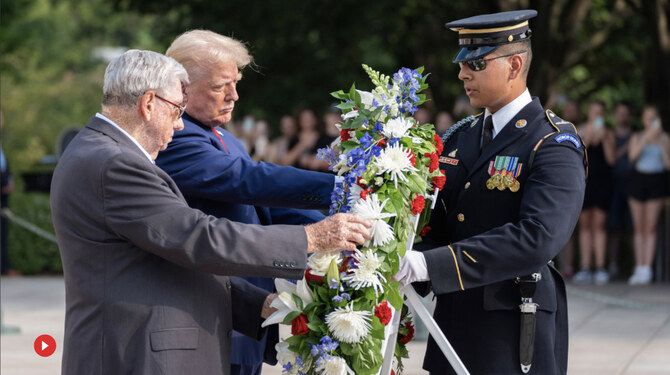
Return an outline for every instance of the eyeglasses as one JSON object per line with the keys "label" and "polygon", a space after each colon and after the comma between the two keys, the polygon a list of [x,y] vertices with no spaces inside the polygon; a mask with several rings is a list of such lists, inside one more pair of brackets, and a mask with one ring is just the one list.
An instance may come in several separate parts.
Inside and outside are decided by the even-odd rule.
{"label": "eyeglasses", "polygon": [[180,118],[183,114],[184,113],[187,106],[186,104],[177,104],[162,97],[156,94],[155,95],[156,97],[162,100],[167,103],[168,103],[177,108],[179,112],[177,118]]}
{"label": "eyeglasses", "polygon": [[479,59],[471,60],[463,62],[459,62],[459,65],[462,69],[463,64],[467,64],[471,70],[476,71],[481,71],[485,70],[487,65],[486,62],[489,61],[505,57],[509,57],[514,55],[524,53],[528,51],[526,50],[520,51],[487,59]]}

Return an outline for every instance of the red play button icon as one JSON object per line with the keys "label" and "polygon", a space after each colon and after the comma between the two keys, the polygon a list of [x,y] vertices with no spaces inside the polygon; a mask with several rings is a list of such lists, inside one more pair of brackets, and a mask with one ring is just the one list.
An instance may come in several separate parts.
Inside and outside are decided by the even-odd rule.
{"label": "red play button icon", "polygon": [[56,341],[52,336],[48,335],[42,335],[37,337],[34,343],[34,349],[37,354],[43,357],[49,357],[55,352],[56,348]]}

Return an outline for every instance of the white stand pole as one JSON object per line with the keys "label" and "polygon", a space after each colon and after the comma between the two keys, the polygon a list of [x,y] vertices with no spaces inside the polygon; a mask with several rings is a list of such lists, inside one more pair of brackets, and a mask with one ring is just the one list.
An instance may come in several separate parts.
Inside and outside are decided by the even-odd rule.
{"label": "white stand pole", "polygon": [[[433,338],[440,348],[454,370],[459,375],[469,375],[468,371],[433,318],[432,315],[423,304],[419,296],[411,285],[408,285],[401,290],[401,295],[407,297],[406,303],[413,308],[423,322]],[[390,325],[392,326],[391,331],[382,344],[382,349],[384,361],[380,370],[379,375],[390,375],[394,355],[395,345],[399,328],[401,311],[394,311]],[[419,219],[419,215],[413,217],[414,230],[410,235],[406,244],[406,247],[410,252],[413,247],[414,240]],[[434,193],[427,198],[432,200],[431,209],[434,209],[439,191],[439,189],[435,189]]]}

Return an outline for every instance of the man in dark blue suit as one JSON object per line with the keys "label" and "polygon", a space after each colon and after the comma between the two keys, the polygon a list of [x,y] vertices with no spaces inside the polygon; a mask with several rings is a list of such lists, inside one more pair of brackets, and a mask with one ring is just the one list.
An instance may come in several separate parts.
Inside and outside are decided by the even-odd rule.
{"label": "man in dark blue suit", "polygon": [[[437,298],[434,317],[469,371],[474,374],[565,374],[567,370],[568,332],[566,299],[564,282],[551,262],[569,239],[579,216],[585,188],[585,151],[573,126],[543,108],[538,99],[531,97],[526,86],[526,79],[532,56],[528,21],[538,13],[532,9],[477,16],[448,23],[447,27],[459,32],[459,44],[462,48],[454,61],[460,64],[459,76],[473,107],[484,107],[484,113],[455,125],[444,135],[444,150],[440,158],[440,168],[446,173],[446,183],[438,198],[423,252],[411,251],[403,258],[396,278],[405,284],[419,281],[428,283]],[[433,374],[453,373],[447,361],[431,336],[423,366]]]}
{"label": "man in dark blue suit", "polygon": [[[172,141],[158,156],[156,163],[172,177],[190,205],[212,215],[244,223],[267,225],[272,224],[306,224],[322,219],[323,215],[317,211],[304,210],[328,208],[336,177],[331,174],[314,172],[253,161],[240,141],[220,126],[230,120],[238,97],[236,86],[241,77],[240,71],[252,61],[245,46],[237,40],[204,30],[194,30],[180,35],[165,53],[179,62],[187,69],[191,82],[185,89],[188,100],[186,112],[183,116],[184,130],[176,133]],[[273,326],[259,343],[234,331],[232,347],[232,374],[260,374],[263,360],[271,364],[276,364],[274,346],[278,339],[278,326]],[[270,291],[275,287],[272,278],[246,278],[256,285]]]}

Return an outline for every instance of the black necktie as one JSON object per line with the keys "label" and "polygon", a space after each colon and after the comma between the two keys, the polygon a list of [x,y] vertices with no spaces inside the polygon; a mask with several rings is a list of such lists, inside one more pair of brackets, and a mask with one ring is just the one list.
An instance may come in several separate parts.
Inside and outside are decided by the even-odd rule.
{"label": "black necktie", "polygon": [[485,119],[484,123],[482,140],[482,144],[480,153],[484,151],[484,150],[490,142],[492,138],[493,133],[493,127],[492,116],[490,115]]}

